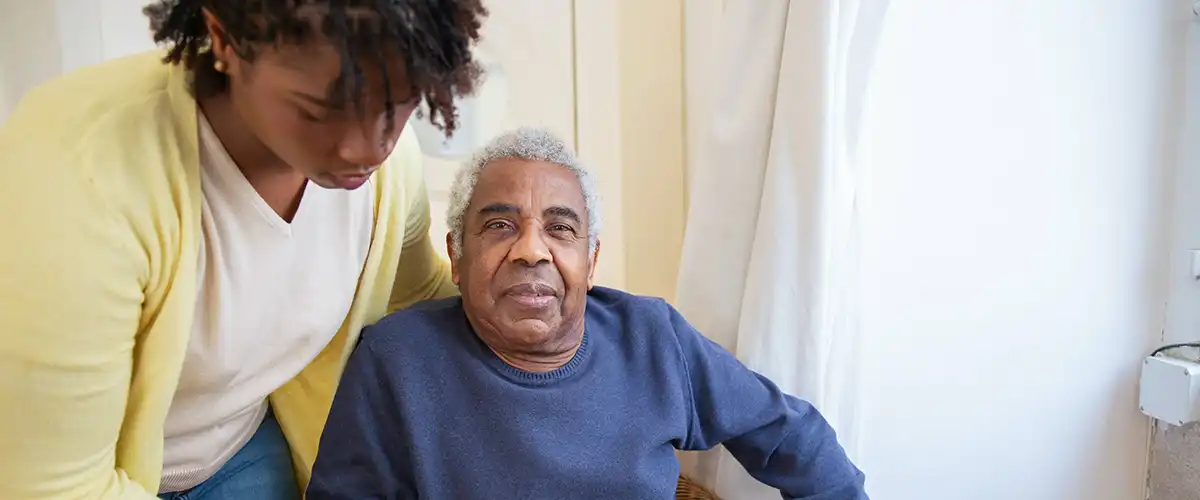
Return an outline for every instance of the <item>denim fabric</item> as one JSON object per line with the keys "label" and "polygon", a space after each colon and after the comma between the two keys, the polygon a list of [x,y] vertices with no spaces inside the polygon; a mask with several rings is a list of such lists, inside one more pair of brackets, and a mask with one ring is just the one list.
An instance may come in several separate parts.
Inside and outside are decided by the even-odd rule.
{"label": "denim fabric", "polygon": [[214,475],[195,487],[185,491],[159,494],[161,500],[301,500],[291,460],[290,449],[273,414],[269,412],[263,422],[247,444],[240,450]]}

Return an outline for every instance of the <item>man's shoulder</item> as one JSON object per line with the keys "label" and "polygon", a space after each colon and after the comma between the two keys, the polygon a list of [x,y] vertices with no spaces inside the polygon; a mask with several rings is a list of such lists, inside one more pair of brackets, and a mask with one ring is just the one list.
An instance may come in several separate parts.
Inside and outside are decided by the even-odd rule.
{"label": "man's shoulder", "polygon": [[619,343],[626,344],[631,343],[641,345],[653,344],[674,345],[676,323],[679,316],[675,309],[662,297],[638,295],[614,289],[602,287],[594,287],[589,293],[586,314],[586,322],[597,330],[608,331]]}
{"label": "man's shoulder", "polygon": [[447,332],[463,325],[466,321],[460,296],[424,301],[393,312],[363,330],[360,342],[370,343],[373,348],[396,347],[411,345],[426,345],[432,341],[437,342],[446,338]]}
{"label": "man's shoulder", "polygon": [[625,316],[633,315],[638,316],[653,316],[658,315],[666,318],[673,309],[667,301],[660,297],[639,295],[607,287],[595,286],[588,292],[587,310],[589,314],[597,313],[601,314]]}

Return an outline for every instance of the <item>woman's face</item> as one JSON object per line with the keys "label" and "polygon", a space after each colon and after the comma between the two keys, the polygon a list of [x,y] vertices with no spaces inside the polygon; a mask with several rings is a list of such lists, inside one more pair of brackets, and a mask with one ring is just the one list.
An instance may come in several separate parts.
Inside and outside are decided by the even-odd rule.
{"label": "woman's face", "polygon": [[317,185],[327,188],[354,189],[359,188],[390,154],[408,119],[418,104],[418,96],[413,95],[403,59],[397,57],[387,61],[388,82],[393,110],[389,122],[385,89],[379,62],[363,63],[365,81],[363,98],[360,109],[351,101],[342,106],[331,105],[326,99],[328,88],[339,79],[341,69],[340,56],[330,43],[315,41],[301,46],[258,49],[253,63],[240,59],[229,47],[213,47],[226,65],[225,73],[229,78],[228,91],[232,106],[261,143],[283,162],[301,173]]}

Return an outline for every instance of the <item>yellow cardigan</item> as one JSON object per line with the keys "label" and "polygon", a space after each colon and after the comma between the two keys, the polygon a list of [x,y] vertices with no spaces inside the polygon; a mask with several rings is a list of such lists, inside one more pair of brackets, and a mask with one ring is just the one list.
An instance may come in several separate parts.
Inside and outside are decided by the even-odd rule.
{"label": "yellow cardigan", "polygon": [[[198,160],[197,109],[182,69],[160,63],[162,53],[155,52],[103,63],[49,82],[27,94],[0,132],[0,361],[0,499],[154,499],[161,476],[164,420],[180,375],[196,301],[201,192]],[[319,439],[340,373],[361,328],[391,310],[422,299],[455,294],[446,263],[435,255],[428,233],[430,214],[415,139],[406,132],[391,160],[374,177],[376,219],[370,249],[351,310],[335,338],[303,372],[269,397],[291,447],[301,489],[308,481]]]}

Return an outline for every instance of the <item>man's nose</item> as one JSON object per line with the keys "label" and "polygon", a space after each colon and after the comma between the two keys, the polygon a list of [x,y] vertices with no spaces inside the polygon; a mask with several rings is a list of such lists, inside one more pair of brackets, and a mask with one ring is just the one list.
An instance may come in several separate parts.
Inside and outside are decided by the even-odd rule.
{"label": "man's nose", "polygon": [[544,263],[552,263],[553,257],[547,244],[546,244],[544,231],[540,230],[540,226],[535,225],[528,225],[519,232],[517,239],[510,251],[510,259],[515,263],[531,267]]}
{"label": "man's nose", "polygon": [[339,147],[339,155],[343,161],[356,165],[372,166],[382,164],[391,153],[395,145],[396,140],[402,130],[404,122],[393,123],[393,127],[387,127],[387,120],[380,116],[380,119],[360,123],[350,128]]}

